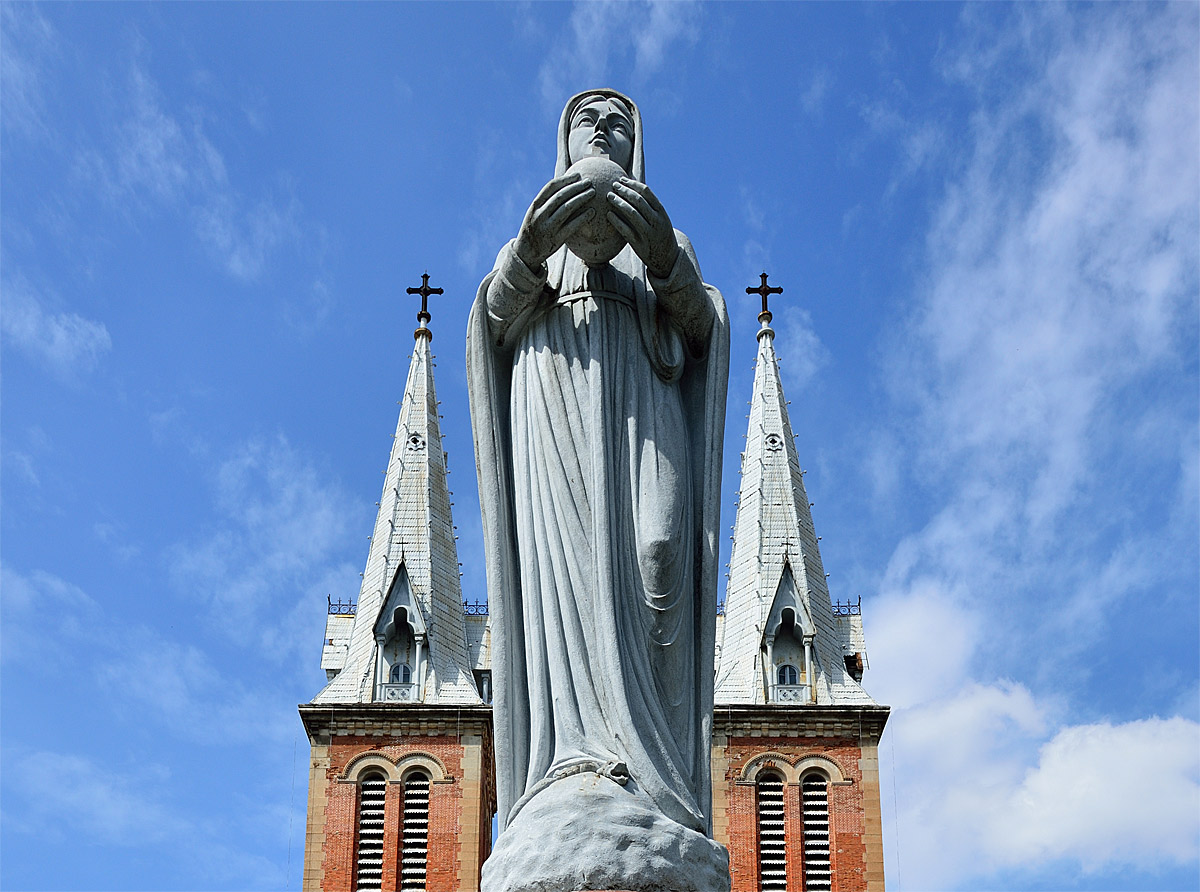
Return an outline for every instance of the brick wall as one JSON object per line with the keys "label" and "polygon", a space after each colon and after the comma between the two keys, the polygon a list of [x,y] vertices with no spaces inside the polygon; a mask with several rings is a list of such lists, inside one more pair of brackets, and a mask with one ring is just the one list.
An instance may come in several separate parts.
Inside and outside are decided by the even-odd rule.
{"label": "brick wall", "polygon": [[[439,715],[359,710],[338,718],[328,708],[319,712],[302,707],[312,746],[304,884],[305,892],[354,892],[358,786],[344,779],[356,758],[380,758],[406,769],[415,753],[434,757],[444,769],[445,779],[431,782],[427,892],[477,892],[480,868],[489,853],[496,798],[489,712],[452,710]],[[734,892],[750,892],[758,889],[756,790],[752,776],[767,758],[785,777],[785,821],[790,889],[802,889],[802,818],[800,774],[802,759],[830,760],[837,767],[828,789],[835,892],[884,892],[877,747],[887,715],[887,708],[849,709],[805,707],[783,710],[773,707],[719,708],[716,713],[712,760],[714,838],[729,848]],[[398,890],[403,802],[403,787],[395,770],[385,796],[384,890]]]}
{"label": "brick wall", "polygon": [[393,892],[399,888],[404,804],[403,777],[416,765],[432,776],[429,791],[428,855],[425,887],[428,892],[470,892],[477,889],[482,862],[490,850],[491,821],[495,806],[490,723],[454,710],[444,715],[412,712],[356,711],[341,715],[326,709],[318,715],[303,711],[313,750],[304,887],[307,892],[355,892],[359,785],[353,780],[366,765],[381,767],[387,776],[382,890]]}
{"label": "brick wall", "polygon": [[831,858],[835,892],[883,892],[883,862],[877,755],[877,745],[887,714],[886,708],[876,708],[863,713],[803,707],[791,712],[770,707],[717,710],[712,755],[714,837],[729,849],[733,892],[752,892],[759,888],[756,789],[754,777],[768,766],[784,776],[784,815],[788,865],[788,889],[803,889],[803,826],[801,774],[810,767],[822,767],[831,778],[828,788]]}

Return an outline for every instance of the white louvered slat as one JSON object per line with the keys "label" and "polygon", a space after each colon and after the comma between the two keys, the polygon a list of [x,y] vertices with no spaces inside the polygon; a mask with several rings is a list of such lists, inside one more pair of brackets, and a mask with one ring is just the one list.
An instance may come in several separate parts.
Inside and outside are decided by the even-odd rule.
{"label": "white louvered slat", "polygon": [[831,892],[832,882],[828,795],[828,784],[825,777],[816,773],[805,775],[802,782],[804,892]]}
{"label": "white louvered slat", "polygon": [[356,889],[361,890],[380,890],[382,886],[383,839],[384,833],[384,808],[386,781],[381,775],[370,775],[360,784],[359,797],[358,843],[356,866],[357,878]]}
{"label": "white louvered slat", "polygon": [[428,854],[429,808],[430,781],[427,776],[418,772],[408,776],[404,785],[403,839],[400,868],[400,890],[425,890]]}
{"label": "white louvered slat", "polygon": [[759,889],[765,892],[786,892],[787,876],[783,780],[777,775],[768,773],[759,777],[757,788],[757,796]]}

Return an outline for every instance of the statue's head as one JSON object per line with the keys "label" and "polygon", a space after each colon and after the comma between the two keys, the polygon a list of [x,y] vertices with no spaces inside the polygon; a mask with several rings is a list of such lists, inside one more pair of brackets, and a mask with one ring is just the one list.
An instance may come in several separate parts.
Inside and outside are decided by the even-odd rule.
{"label": "statue's head", "polygon": [[628,97],[609,89],[583,91],[568,102],[560,119],[556,176],[561,175],[574,163],[592,154],[607,157],[619,165],[635,180],[644,181],[644,166],[640,115],[636,106]]}

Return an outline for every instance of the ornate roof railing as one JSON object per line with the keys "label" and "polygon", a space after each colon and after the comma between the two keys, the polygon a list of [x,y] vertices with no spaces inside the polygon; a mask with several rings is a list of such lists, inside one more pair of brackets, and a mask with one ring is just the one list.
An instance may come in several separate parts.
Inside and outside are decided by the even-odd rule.
{"label": "ornate roof railing", "polygon": [[845,601],[847,602],[836,601],[831,604],[834,615],[839,616],[861,615],[861,595],[855,602]]}
{"label": "ornate roof railing", "polygon": [[336,601],[332,599],[331,595],[327,595],[328,615],[355,615],[357,606],[355,602],[348,599],[344,601],[340,599]]}

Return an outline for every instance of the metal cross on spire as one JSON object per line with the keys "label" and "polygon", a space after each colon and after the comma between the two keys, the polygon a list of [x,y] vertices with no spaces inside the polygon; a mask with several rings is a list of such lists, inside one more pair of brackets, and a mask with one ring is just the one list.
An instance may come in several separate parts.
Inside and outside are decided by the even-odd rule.
{"label": "metal cross on spire", "polygon": [[422,276],[422,283],[420,287],[407,287],[407,294],[418,294],[422,297],[421,308],[417,315],[419,325],[414,334],[415,338],[425,337],[431,340],[432,334],[428,327],[431,316],[428,310],[428,296],[433,295],[441,295],[445,292],[441,287],[429,288],[429,275],[426,271]]}
{"label": "metal cross on spire", "polygon": [[758,317],[759,321],[765,324],[769,324],[772,318],[772,315],[768,308],[768,296],[772,294],[780,294],[784,292],[782,287],[767,285],[768,274],[764,271],[761,275],[761,285],[757,287],[746,287],[746,294],[759,294],[762,299],[762,309]]}

